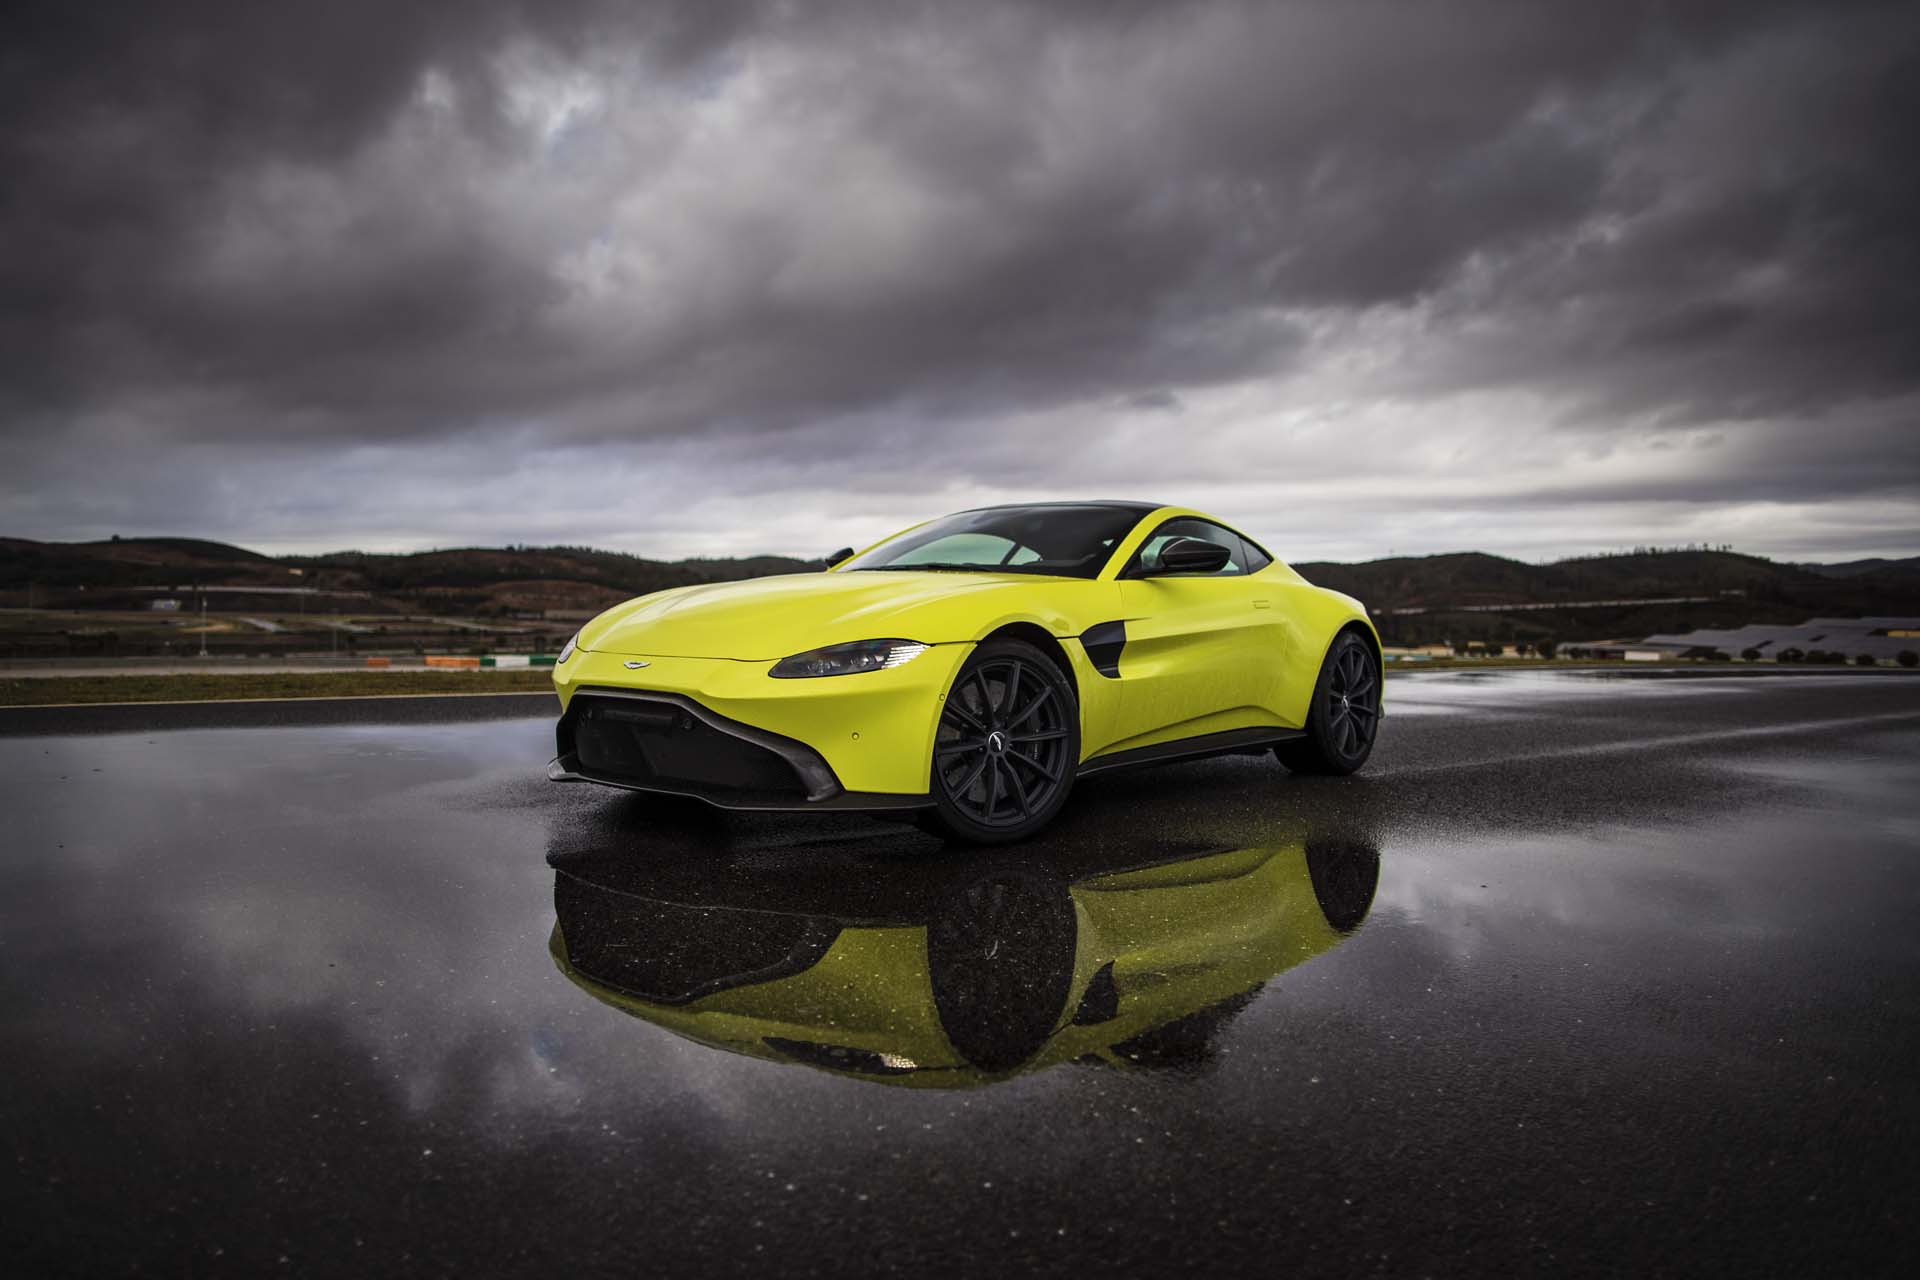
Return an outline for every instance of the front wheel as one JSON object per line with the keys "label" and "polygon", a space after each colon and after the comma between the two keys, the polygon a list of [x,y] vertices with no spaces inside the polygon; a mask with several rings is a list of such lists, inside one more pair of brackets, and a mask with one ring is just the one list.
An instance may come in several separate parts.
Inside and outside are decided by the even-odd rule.
{"label": "front wheel", "polygon": [[1371,648],[1357,633],[1349,631],[1338,637],[1324,661],[1316,683],[1304,736],[1275,746],[1275,754],[1290,771],[1304,774],[1347,775],[1361,768],[1372,751],[1380,716],[1381,673]]}
{"label": "front wheel", "polygon": [[960,671],[943,705],[931,759],[932,822],[943,834],[972,843],[996,844],[1022,840],[1049,823],[1066,801],[1079,757],[1079,714],[1073,687],[1051,660],[1038,649],[1022,641],[1004,639],[981,644]]}

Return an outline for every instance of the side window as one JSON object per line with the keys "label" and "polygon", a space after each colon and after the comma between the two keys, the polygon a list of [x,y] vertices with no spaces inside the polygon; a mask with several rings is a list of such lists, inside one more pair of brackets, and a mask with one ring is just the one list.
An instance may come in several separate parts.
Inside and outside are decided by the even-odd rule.
{"label": "side window", "polygon": [[1231,557],[1225,566],[1211,574],[1184,574],[1179,576],[1241,576],[1250,571],[1247,567],[1247,549],[1240,536],[1212,523],[1191,518],[1179,518],[1162,525],[1142,545],[1123,576],[1136,577],[1153,571],[1158,567],[1160,551],[1168,544],[1180,538],[1193,538],[1215,543],[1228,549]]}
{"label": "side window", "polygon": [[1245,556],[1244,563],[1246,572],[1250,574],[1259,572],[1273,562],[1273,558],[1249,540],[1241,536],[1240,541],[1243,547]]}

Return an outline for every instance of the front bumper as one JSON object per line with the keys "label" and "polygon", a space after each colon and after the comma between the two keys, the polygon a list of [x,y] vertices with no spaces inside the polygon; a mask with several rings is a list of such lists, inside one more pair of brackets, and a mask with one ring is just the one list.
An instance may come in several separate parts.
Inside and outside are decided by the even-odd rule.
{"label": "front bumper", "polygon": [[967,653],[967,645],[937,645],[901,668],[816,679],[773,679],[768,664],[713,659],[649,658],[640,669],[627,670],[628,655],[581,653],[554,674],[563,706],[550,778],[693,796],[725,808],[897,810],[927,806],[931,749],[942,700]]}

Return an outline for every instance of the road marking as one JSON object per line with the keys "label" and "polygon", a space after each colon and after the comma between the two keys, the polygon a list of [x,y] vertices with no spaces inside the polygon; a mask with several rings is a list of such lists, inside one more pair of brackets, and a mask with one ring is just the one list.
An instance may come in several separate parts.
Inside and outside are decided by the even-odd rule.
{"label": "road marking", "polygon": [[322,695],[302,697],[165,700],[121,702],[92,702],[0,705],[0,712],[99,707],[223,706],[253,704],[290,704],[337,701],[362,701],[375,702],[427,698],[439,699],[460,698],[555,697],[551,692],[535,689],[531,690],[452,693]]}
{"label": "road marking", "polygon": [[1603,743],[1536,750],[1517,755],[1388,769],[1368,776],[1379,778],[1400,777],[1509,763],[1517,760],[1536,761],[1716,743],[1748,738],[1801,734],[1920,719],[1920,710],[1806,721]]}

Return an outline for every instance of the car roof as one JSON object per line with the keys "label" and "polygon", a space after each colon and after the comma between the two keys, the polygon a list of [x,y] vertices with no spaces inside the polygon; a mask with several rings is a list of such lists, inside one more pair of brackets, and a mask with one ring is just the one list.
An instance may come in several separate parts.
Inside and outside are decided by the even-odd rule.
{"label": "car roof", "polygon": [[1064,499],[1052,501],[1004,504],[998,504],[968,509],[972,511],[1012,510],[1060,507],[1101,507],[1132,511],[1142,516],[1165,507],[1170,504],[1123,500],[1077,500]]}

